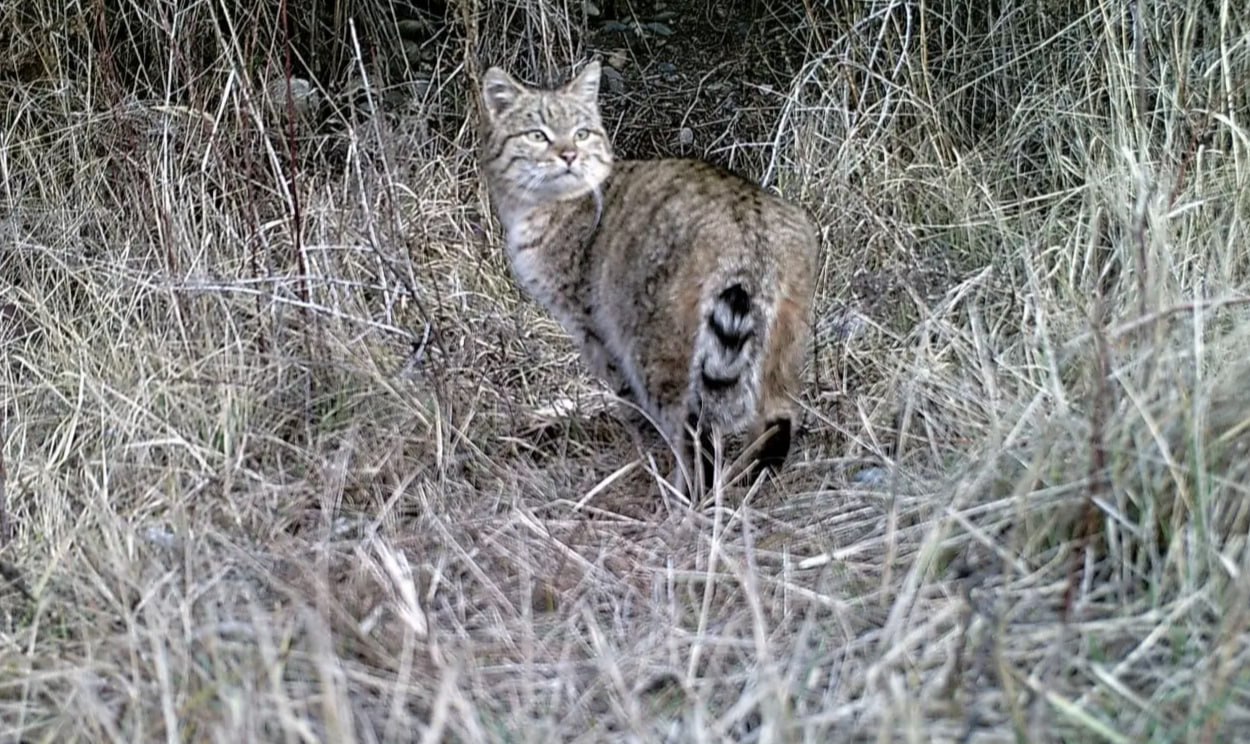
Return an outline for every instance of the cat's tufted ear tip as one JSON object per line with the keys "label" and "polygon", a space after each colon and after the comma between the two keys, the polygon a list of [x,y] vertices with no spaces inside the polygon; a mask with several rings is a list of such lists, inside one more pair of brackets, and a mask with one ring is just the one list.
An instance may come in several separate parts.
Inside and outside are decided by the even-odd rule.
{"label": "cat's tufted ear tip", "polygon": [[481,82],[481,91],[482,101],[486,112],[491,119],[495,119],[507,111],[516,101],[524,91],[523,87],[500,67],[493,66],[484,73]]}
{"label": "cat's tufted ear tip", "polygon": [[584,102],[593,104],[597,103],[600,85],[602,67],[599,61],[591,60],[578,75],[565,86],[564,90],[581,98]]}
{"label": "cat's tufted ear tip", "polygon": [[483,75],[483,84],[494,83],[504,83],[519,84],[502,66],[493,65],[487,69]]}

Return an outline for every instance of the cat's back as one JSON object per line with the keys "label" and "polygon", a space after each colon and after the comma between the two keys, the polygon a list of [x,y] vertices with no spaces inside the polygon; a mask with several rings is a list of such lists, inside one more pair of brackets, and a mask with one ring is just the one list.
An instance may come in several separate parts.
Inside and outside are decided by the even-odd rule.
{"label": "cat's back", "polygon": [[601,225],[594,242],[603,259],[605,276],[654,280],[660,275],[679,275],[682,281],[703,284],[721,274],[744,272],[764,291],[787,275],[794,276],[799,286],[814,270],[819,243],[817,227],[806,210],[727,170],[704,161],[689,159],[617,160],[604,192]]}
{"label": "cat's back", "polygon": [[628,224],[625,236],[651,234],[666,230],[677,230],[688,238],[693,231],[711,232],[724,231],[736,235],[766,232],[771,243],[795,243],[795,249],[815,251],[817,227],[806,210],[719,166],[696,159],[617,160],[606,188],[604,207],[605,215]]}

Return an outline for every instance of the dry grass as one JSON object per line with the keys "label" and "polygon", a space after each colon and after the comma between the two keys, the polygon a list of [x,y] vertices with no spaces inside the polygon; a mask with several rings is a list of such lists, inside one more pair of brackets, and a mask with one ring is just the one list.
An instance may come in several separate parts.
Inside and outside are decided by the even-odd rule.
{"label": "dry grass", "polygon": [[[700,142],[809,207],[827,230],[805,431],[788,471],[762,490],[730,484],[701,504],[673,500],[657,484],[668,457],[654,439],[638,438],[580,370],[560,329],[512,286],[476,175],[470,76],[487,63],[510,62],[536,77],[578,57],[579,3],[478,4],[453,4],[454,29],[438,39],[434,82],[406,114],[383,113],[373,92],[316,134],[265,111],[266,25],[197,2],[147,42],[177,63],[144,69],[145,90],[110,67],[108,42],[51,4],[8,39],[0,162],[0,741],[997,741],[1225,742],[1250,732],[1250,247],[1250,24],[1231,0],[1155,3],[1136,19],[1122,2],[1053,3],[981,17],[956,8],[873,1],[806,15],[788,88],[760,92],[774,107],[750,114],[768,127],[740,151],[714,136]],[[645,143],[644,88],[605,101],[625,140]],[[186,75],[186,46],[201,50],[198,75]]]}

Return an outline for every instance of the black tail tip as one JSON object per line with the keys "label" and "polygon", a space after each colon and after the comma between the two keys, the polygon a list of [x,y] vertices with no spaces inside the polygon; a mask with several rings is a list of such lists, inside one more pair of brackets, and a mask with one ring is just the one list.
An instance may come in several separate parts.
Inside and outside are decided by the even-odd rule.
{"label": "black tail tip", "polygon": [[755,331],[750,320],[752,308],[751,297],[741,284],[734,284],[725,289],[718,295],[715,308],[708,318],[708,326],[726,350],[735,353],[740,351],[747,340],[753,336]]}
{"label": "black tail tip", "polygon": [[744,316],[750,313],[751,309],[751,300],[750,296],[741,284],[735,284],[728,287],[720,293],[719,300],[725,303],[734,315]]}
{"label": "black tail tip", "polygon": [[754,473],[757,477],[762,472],[777,472],[783,466],[791,447],[792,439],[792,424],[790,418],[778,418],[768,422],[765,427],[765,438],[756,460]]}

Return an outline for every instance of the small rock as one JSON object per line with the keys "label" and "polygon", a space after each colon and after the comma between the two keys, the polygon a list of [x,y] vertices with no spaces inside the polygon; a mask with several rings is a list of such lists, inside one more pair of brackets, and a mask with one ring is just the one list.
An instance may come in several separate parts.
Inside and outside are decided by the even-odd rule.
{"label": "small rock", "polygon": [[694,141],[694,135],[693,130],[689,127],[683,127],[679,130],[678,137],[678,142],[683,147],[690,147]]}
{"label": "small rock", "polygon": [[367,532],[368,521],[362,517],[350,515],[340,515],[333,520],[331,524],[331,534],[336,539],[344,539],[362,536]]}
{"label": "small rock", "polygon": [[149,543],[165,549],[174,549],[178,547],[179,541],[176,535],[171,531],[163,527],[149,527],[144,530],[144,537]]}
{"label": "small rock", "polygon": [[316,110],[320,102],[320,94],[307,80],[296,77],[288,79],[284,77],[276,77],[266,82],[265,93],[265,101],[273,115],[283,116],[287,113],[288,95],[296,113],[301,118],[311,116]]}
{"label": "small rock", "polygon": [[615,94],[623,94],[625,91],[625,83],[623,75],[618,71],[612,67],[604,67],[602,70],[602,75],[607,84],[609,92]]}
{"label": "small rock", "polygon": [[421,43],[405,38],[402,42],[403,51],[405,58],[411,66],[417,66],[421,60],[423,55],[423,47]]}
{"label": "small rock", "polygon": [[615,48],[609,55],[607,61],[610,66],[622,71],[628,65],[629,59],[628,50],[624,48]]}
{"label": "small rock", "polygon": [[867,467],[859,471],[852,476],[851,482],[857,485],[872,488],[879,488],[886,484],[889,474],[885,468],[873,466],[874,467]]}
{"label": "small rock", "polygon": [[405,19],[397,22],[397,28],[401,36],[423,38],[425,38],[432,34],[428,24],[418,19]]}

